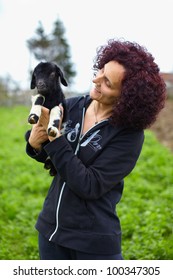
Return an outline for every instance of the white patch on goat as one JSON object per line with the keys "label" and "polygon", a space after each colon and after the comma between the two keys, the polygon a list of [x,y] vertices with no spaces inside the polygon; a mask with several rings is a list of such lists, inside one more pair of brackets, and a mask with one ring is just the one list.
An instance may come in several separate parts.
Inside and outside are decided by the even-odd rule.
{"label": "white patch on goat", "polygon": [[30,114],[28,115],[34,114],[38,116],[39,118],[41,114],[41,109],[42,105],[35,105],[35,104],[37,100],[40,96],[43,97],[42,95],[38,94],[36,95],[31,97],[32,102],[32,106],[30,112]]}
{"label": "white patch on goat", "polygon": [[54,125],[54,123],[56,120],[60,120],[61,118],[61,111],[59,107],[60,106],[55,106],[55,107],[51,109],[50,113],[50,117],[48,127],[48,131],[50,127],[51,129],[51,130],[55,131],[56,135],[59,131],[58,128],[57,129]]}

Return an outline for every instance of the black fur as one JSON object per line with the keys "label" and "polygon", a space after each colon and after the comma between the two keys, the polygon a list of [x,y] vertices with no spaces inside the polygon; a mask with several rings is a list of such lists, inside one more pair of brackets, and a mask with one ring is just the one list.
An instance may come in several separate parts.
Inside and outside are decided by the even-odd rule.
{"label": "black fur", "polygon": [[[54,107],[60,104],[61,103],[64,109],[64,111],[66,111],[65,104],[65,97],[62,91],[60,84],[60,81],[64,86],[68,85],[61,70],[55,63],[47,62],[40,62],[35,68],[33,72],[31,82],[31,86],[30,84],[31,89],[37,88],[38,93],[44,96],[45,98],[45,102],[44,100],[43,106],[51,110]],[[64,113],[64,117],[65,119],[65,115]]]}
{"label": "black fur", "polygon": [[[44,101],[39,97],[35,104],[36,105],[42,105],[50,110],[56,106],[60,104],[62,105],[64,110],[63,117],[63,122],[65,122],[66,116],[66,108],[65,97],[61,88],[60,82],[65,86],[67,86],[67,83],[61,70],[55,63],[49,62],[40,62],[35,68],[32,75],[30,87],[32,89],[36,88],[38,94],[42,95],[45,99]],[[53,176],[57,173],[52,163],[49,158],[48,158],[45,163],[45,169],[50,169],[50,175]],[[30,115],[28,119],[29,123],[36,123],[38,120],[38,116],[35,115],[33,116]],[[25,137],[28,138],[28,132],[27,132]],[[57,123],[57,122],[53,123],[56,127]]]}

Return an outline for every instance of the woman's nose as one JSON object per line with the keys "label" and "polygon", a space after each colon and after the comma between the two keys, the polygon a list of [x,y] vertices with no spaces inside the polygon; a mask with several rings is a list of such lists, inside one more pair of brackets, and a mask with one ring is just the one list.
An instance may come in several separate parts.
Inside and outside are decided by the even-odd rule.
{"label": "woman's nose", "polygon": [[103,77],[103,75],[99,75],[97,74],[93,79],[93,83],[98,84],[100,84]]}
{"label": "woman's nose", "polygon": [[93,82],[97,87],[100,87],[101,85],[100,81],[98,81],[100,80],[95,78],[94,77]]}

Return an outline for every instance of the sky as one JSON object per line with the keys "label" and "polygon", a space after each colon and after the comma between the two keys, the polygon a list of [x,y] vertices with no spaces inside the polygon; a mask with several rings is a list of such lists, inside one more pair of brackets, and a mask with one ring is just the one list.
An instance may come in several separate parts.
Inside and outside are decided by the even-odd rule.
{"label": "sky", "polygon": [[47,35],[52,31],[54,22],[58,19],[62,20],[65,30],[65,37],[69,45],[71,54],[71,61],[74,65],[77,73],[72,89],[73,90],[80,93],[88,91],[91,87],[93,74],[92,67],[97,47],[104,44],[111,38],[123,38],[130,41],[136,42],[146,47],[149,52],[154,56],[156,62],[162,72],[173,72],[173,54],[172,21],[172,0],[75,0],[0,0],[0,77],[9,77],[18,83],[22,89],[30,89],[29,70],[34,68],[38,63],[30,54],[27,47],[26,41],[34,36],[39,23],[37,22],[41,21]]}

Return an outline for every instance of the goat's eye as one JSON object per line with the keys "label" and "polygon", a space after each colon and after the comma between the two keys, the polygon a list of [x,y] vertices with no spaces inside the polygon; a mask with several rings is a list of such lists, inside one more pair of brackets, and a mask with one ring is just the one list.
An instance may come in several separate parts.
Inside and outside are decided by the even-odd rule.
{"label": "goat's eye", "polygon": [[53,79],[55,78],[55,72],[53,72],[50,74],[50,78]]}

